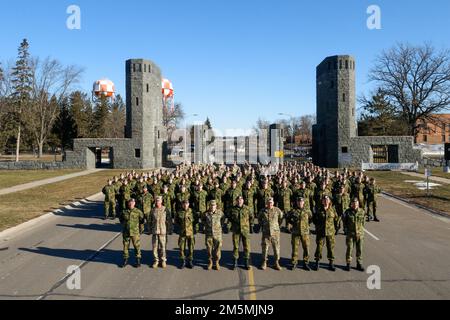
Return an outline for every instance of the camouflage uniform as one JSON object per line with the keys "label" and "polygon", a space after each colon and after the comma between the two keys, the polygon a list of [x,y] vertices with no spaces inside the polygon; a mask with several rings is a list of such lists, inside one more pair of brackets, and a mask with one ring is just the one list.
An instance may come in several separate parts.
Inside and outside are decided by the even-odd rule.
{"label": "camouflage uniform", "polygon": [[335,259],[334,253],[335,241],[335,224],[338,220],[338,216],[336,212],[331,205],[327,210],[322,206],[317,213],[313,216],[316,227],[316,241],[317,247],[315,255],[316,262],[319,262],[322,258],[322,249],[326,241],[327,251],[328,255],[327,256],[328,260],[333,263]]}
{"label": "camouflage uniform", "polygon": [[105,218],[108,218],[109,215],[112,210],[112,217],[115,218],[116,216],[116,204],[115,193],[115,189],[114,185],[106,185],[103,189],[102,191],[105,196],[104,203],[104,210]]}
{"label": "camouflage uniform", "polygon": [[188,251],[188,260],[191,261],[193,260],[194,249],[195,245],[195,237],[194,233],[195,223],[195,216],[192,209],[188,208],[188,210],[181,209],[183,210],[178,211],[176,216],[175,221],[179,228],[179,239],[178,243],[180,251],[180,256],[181,260],[185,260],[185,251],[187,245]]}
{"label": "camouflage uniform", "polygon": [[256,192],[255,188],[251,187],[250,189],[246,188],[243,190],[242,194],[244,199],[244,203],[248,208],[251,214],[250,227],[250,233],[254,232],[253,231],[254,222],[255,210],[255,200]]}
{"label": "camouflage uniform", "polygon": [[233,256],[236,261],[239,257],[239,244],[242,238],[242,240],[244,251],[244,258],[249,261],[250,257],[250,223],[253,219],[253,215],[248,207],[244,205],[243,207],[235,206],[232,210],[230,216],[231,227],[233,243]]}
{"label": "camouflage uniform", "polygon": [[[206,199],[207,201],[207,192],[204,190],[198,190],[193,193],[193,208],[198,218],[202,217],[207,210]],[[198,226],[200,225],[197,223],[201,221],[197,221],[196,227],[196,231],[198,231]]]}
{"label": "camouflage uniform", "polygon": [[[342,222],[345,211],[350,207],[350,198],[348,194],[344,193],[345,194],[336,194],[334,197],[334,205],[336,212],[338,216],[338,220],[335,225],[336,233],[337,234],[340,230],[342,226]],[[344,233],[346,229],[344,225]]]}
{"label": "camouflage uniform", "polygon": [[280,258],[280,226],[282,222],[283,218],[283,212],[279,209],[275,207],[271,209],[266,208],[261,211],[258,217],[258,220],[261,226],[262,234],[262,251],[263,261],[267,263],[268,255],[268,250],[270,245],[272,245],[275,261],[278,262]]}
{"label": "camouflage uniform", "polygon": [[367,200],[367,216],[370,220],[372,218],[377,219],[377,196],[381,191],[381,189],[377,186],[373,184],[370,184],[366,186],[364,191],[365,195],[365,199]]}
{"label": "camouflage uniform", "polygon": [[222,200],[223,194],[224,194],[222,189],[213,187],[211,190],[210,190],[208,198],[209,201],[215,200],[217,204],[217,208],[221,210],[223,210],[223,204]]}
{"label": "camouflage uniform", "polygon": [[130,239],[133,244],[135,250],[136,258],[140,259],[141,255],[140,238],[139,225],[144,218],[143,212],[136,208],[132,209],[128,209],[124,210],[121,219],[122,224],[123,228],[122,232],[123,238],[123,255],[124,259],[129,259],[129,253]]}
{"label": "camouflage uniform", "polygon": [[364,237],[365,214],[363,209],[359,208],[357,211],[351,208],[345,212],[344,219],[344,224],[347,229],[347,236],[346,241],[347,249],[346,256],[347,264],[351,264],[352,260],[353,247],[356,245],[356,253],[357,263],[362,264],[363,245]]}
{"label": "camouflage uniform", "polygon": [[164,193],[161,195],[163,199],[163,204],[166,208],[168,212],[169,216],[168,221],[169,221],[168,226],[168,233],[170,236],[173,232],[173,206],[172,202],[173,203],[171,194],[168,192],[166,193]]}
{"label": "camouflage uniform", "polygon": [[124,183],[120,188],[120,192],[121,206],[122,211],[126,210],[127,208],[127,203],[131,198],[131,189],[129,184],[125,185]]}
{"label": "camouflage uniform", "polygon": [[221,250],[223,241],[222,236],[222,224],[224,217],[224,213],[218,209],[214,212],[208,211],[203,215],[203,221],[205,228],[205,243],[208,255],[208,261],[214,261],[219,262],[221,258]]}
{"label": "camouflage uniform", "polygon": [[365,208],[365,198],[364,191],[365,185],[361,182],[362,183],[355,182],[352,186],[351,199],[356,198],[359,200],[360,208]]}
{"label": "camouflage uniform", "polygon": [[292,246],[292,264],[296,266],[298,259],[298,255],[300,241],[303,249],[303,260],[305,264],[309,263],[310,232],[310,222],[312,218],[312,213],[306,205],[303,209],[299,208],[292,210],[288,215],[287,219],[292,226],[292,238],[291,242]]}
{"label": "camouflage uniform", "polygon": [[153,208],[150,213],[149,218],[149,230],[152,235],[152,239],[153,253],[155,263],[158,263],[161,259],[163,262],[167,262],[166,253],[167,227],[169,215],[166,208],[163,206],[160,208]]}
{"label": "camouflage uniform", "polygon": [[144,216],[144,221],[140,225],[140,232],[143,233],[144,231],[144,227],[145,221],[148,222],[149,220],[149,215],[151,211],[153,204],[154,200],[153,196],[149,193],[148,192],[142,194],[138,196],[137,201],[137,207],[143,212]]}

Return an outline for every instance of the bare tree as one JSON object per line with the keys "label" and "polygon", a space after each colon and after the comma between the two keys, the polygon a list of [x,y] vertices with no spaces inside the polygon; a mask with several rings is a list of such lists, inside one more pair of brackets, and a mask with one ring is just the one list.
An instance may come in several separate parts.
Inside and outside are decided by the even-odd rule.
{"label": "bare tree", "polygon": [[27,109],[26,116],[27,124],[29,132],[33,133],[34,139],[39,149],[38,158],[42,157],[43,147],[47,138],[58,115],[59,111],[58,107],[60,102],[67,96],[69,89],[79,81],[83,70],[80,68],[73,66],[64,67],[59,61],[49,58],[42,60],[38,58],[34,58],[31,63],[32,75],[32,93],[31,106]]}
{"label": "bare tree", "polygon": [[264,130],[269,130],[270,125],[269,121],[267,121],[259,117],[254,127],[253,128],[254,133],[257,135],[262,134],[260,133]]}
{"label": "bare tree", "polygon": [[411,135],[416,139],[421,125],[419,120],[431,119],[432,114],[441,112],[449,107],[450,103],[450,50],[444,50],[438,51],[430,45],[414,46],[408,44],[400,43],[378,56],[370,73],[369,79],[376,82],[384,94],[387,100],[395,109],[398,115],[406,120]]}
{"label": "bare tree", "polygon": [[175,103],[173,110],[166,108],[163,109],[163,125],[166,127],[168,134],[169,139],[171,139],[173,132],[178,129],[180,122],[181,121],[185,118],[185,114],[184,109],[181,103]]}

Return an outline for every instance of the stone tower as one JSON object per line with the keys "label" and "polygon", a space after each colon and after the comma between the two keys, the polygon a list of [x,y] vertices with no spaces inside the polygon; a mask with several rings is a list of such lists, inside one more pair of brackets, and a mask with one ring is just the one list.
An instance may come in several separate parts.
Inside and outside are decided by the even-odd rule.
{"label": "stone tower", "polygon": [[151,61],[140,59],[131,59],[126,61],[126,111],[127,116],[126,121],[126,138],[130,139],[133,146],[135,159],[139,168],[155,168],[162,166],[163,146],[166,139],[166,134],[163,124],[163,110],[161,84],[162,81],[161,72],[158,66]]}
{"label": "stone tower", "polygon": [[313,158],[316,165],[331,168],[339,168],[340,164],[346,162],[351,144],[352,138],[357,137],[357,129],[355,103],[356,96],[355,93],[355,62],[354,58],[348,55],[327,57],[316,69],[317,85],[317,123],[313,128]]}

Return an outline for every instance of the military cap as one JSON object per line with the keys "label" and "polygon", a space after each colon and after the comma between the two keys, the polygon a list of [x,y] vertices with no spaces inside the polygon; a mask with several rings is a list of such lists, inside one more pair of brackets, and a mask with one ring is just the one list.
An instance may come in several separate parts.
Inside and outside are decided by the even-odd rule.
{"label": "military cap", "polygon": [[240,195],[236,198],[239,199],[244,199],[242,195]]}
{"label": "military cap", "polygon": [[147,185],[144,185],[143,190],[148,190],[148,189]]}
{"label": "military cap", "polygon": [[163,197],[161,196],[157,196],[156,199],[156,201],[163,201]]}
{"label": "military cap", "polygon": [[183,201],[184,205],[185,203],[189,204],[190,203],[189,200],[188,201],[187,199]]}
{"label": "military cap", "polygon": [[331,200],[330,196],[326,195],[324,195],[322,199],[326,200],[324,199],[330,199]]}
{"label": "military cap", "polygon": [[269,197],[271,198],[268,198],[267,202],[274,202],[274,198],[273,197]]}
{"label": "military cap", "polygon": [[137,201],[133,198],[132,198],[128,200],[128,203],[136,202]]}
{"label": "military cap", "polygon": [[353,203],[358,202],[359,204],[359,199],[355,197],[352,201]]}
{"label": "military cap", "polygon": [[210,200],[210,205],[213,206],[213,205],[217,205],[217,201],[216,200],[212,200],[211,202]]}
{"label": "military cap", "polygon": [[295,200],[300,201],[305,201],[305,198],[303,197],[297,197],[297,199]]}

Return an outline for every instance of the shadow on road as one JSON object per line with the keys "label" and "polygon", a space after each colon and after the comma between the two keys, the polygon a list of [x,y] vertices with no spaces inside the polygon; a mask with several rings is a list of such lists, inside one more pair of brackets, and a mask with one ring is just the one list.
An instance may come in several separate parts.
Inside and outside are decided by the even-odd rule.
{"label": "shadow on road", "polygon": [[70,228],[86,230],[98,231],[111,232],[119,232],[123,229],[122,228],[120,224],[94,224],[86,225],[78,224],[70,225],[60,224],[55,225],[58,227]]}

